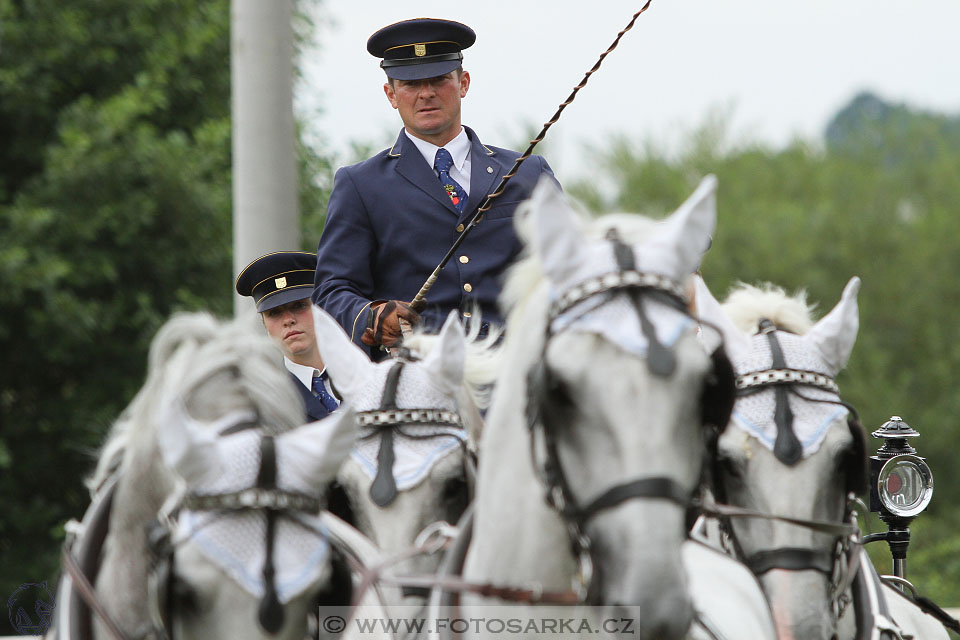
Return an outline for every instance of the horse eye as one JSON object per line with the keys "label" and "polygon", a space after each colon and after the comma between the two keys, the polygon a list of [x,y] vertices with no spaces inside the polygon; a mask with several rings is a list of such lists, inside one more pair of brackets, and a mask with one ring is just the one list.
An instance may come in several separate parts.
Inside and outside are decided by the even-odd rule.
{"label": "horse eye", "polygon": [[346,522],[352,525],[356,525],[356,518],[348,495],[344,487],[335,480],[328,486],[326,494],[327,498],[327,510]]}
{"label": "horse eye", "polygon": [[741,479],[743,475],[743,469],[737,461],[731,458],[723,456],[718,457],[719,465],[723,473],[735,479]]}
{"label": "horse eye", "polygon": [[445,519],[449,524],[456,524],[466,508],[469,502],[469,492],[467,483],[464,478],[451,478],[445,481],[442,492],[442,500],[444,505]]}
{"label": "horse eye", "polygon": [[170,596],[175,609],[184,613],[195,613],[199,611],[200,605],[198,593],[196,589],[181,580],[174,579],[171,588]]}
{"label": "horse eye", "polygon": [[549,387],[549,395],[550,399],[557,408],[570,408],[574,405],[574,401],[568,385],[559,379],[553,378]]}

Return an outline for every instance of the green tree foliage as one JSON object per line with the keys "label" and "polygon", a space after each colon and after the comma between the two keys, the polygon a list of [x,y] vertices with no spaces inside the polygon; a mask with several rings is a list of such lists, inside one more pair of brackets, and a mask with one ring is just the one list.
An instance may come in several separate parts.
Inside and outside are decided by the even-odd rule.
{"label": "green tree foliage", "polygon": [[[89,497],[81,482],[108,427],[142,383],[148,345],[156,329],[176,310],[206,309],[222,315],[232,312],[231,162],[229,0],[75,0],[0,0],[0,283],[0,506],[0,599],[4,600],[20,584],[54,578],[66,519],[81,516]],[[306,245],[314,245],[322,224],[325,196],[314,176],[329,174],[328,162],[301,145],[302,192]],[[0,636],[10,632],[5,614],[0,617]]]}
{"label": "green tree foliage", "polygon": [[[717,232],[701,271],[715,294],[722,297],[733,283],[771,281],[793,291],[804,288],[823,314],[835,304],[848,278],[861,276],[859,338],[849,364],[838,380],[846,398],[856,406],[869,432],[896,413],[923,434],[916,445],[934,470],[937,488],[930,510],[914,523],[908,573],[925,593],[948,607],[960,604],[960,467],[954,464],[960,409],[960,339],[956,331],[960,302],[960,254],[957,250],[960,222],[956,202],[960,187],[960,118],[921,112],[864,93],[839,112],[828,127],[825,144],[798,140],[779,150],[755,145],[738,146],[727,138],[723,121],[712,121],[691,136],[685,151],[673,154],[625,139],[612,140],[597,157],[613,184],[598,186],[591,180],[567,188],[596,212],[618,210],[658,215],[676,208],[704,174],[715,173],[719,179]],[[871,546],[880,570],[890,572],[889,553],[877,543]],[[884,526],[872,518],[874,531]]]}

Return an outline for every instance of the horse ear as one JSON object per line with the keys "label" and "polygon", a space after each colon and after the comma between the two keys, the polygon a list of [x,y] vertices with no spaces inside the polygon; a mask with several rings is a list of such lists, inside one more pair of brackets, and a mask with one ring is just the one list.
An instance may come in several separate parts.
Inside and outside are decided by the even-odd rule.
{"label": "horse ear", "polygon": [[346,403],[339,409],[323,419],[280,434],[277,439],[279,453],[282,458],[283,473],[288,474],[299,485],[318,488],[324,487],[334,479],[339,469],[353,448],[357,432],[356,412]]}
{"label": "horse ear", "polygon": [[352,341],[333,317],[318,306],[314,305],[313,311],[315,335],[320,355],[338,392],[348,398],[357,391],[369,378],[370,372],[377,367],[364,352]]}
{"label": "horse ear", "polygon": [[681,282],[698,268],[703,256],[710,246],[712,234],[716,225],[716,199],[717,179],[713,174],[705,176],[692,195],[670,216],[666,219],[658,233],[650,240],[640,243],[635,249],[641,269],[659,272]]}
{"label": "horse ear", "polygon": [[749,354],[751,349],[751,339],[737,328],[723,310],[720,304],[713,295],[700,275],[695,275],[695,303],[697,317],[703,320],[702,334],[710,352],[720,345],[710,342],[710,335],[715,336],[716,330],[720,331],[723,342],[724,349],[731,361],[741,360]]}
{"label": "horse ear", "polygon": [[859,317],[857,297],[861,282],[859,278],[855,276],[848,282],[838,303],[832,310],[812,327],[803,337],[807,341],[817,349],[830,369],[830,375],[836,375],[847,363],[857,337],[859,325]]}
{"label": "horse ear", "polygon": [[148,357],[148,372],[162,370],[175,353],[186,347],[194,351],[219,334],[220,328],[212,315],[201,312],[195,313],[185,313],[176,315],[165,323],[156,334],[151,344]]}
{"label": "horse ear", "polygon": [[158,444],[164,462],[191,486],[202,485],[215,480],[221,476],[227,468],[218,444],[219,435],[215,429],[202,429],[189,417],[185,408],[180,400],[176,399],[160,412],[156,431]]}
{"label": "horse ear", "polygon": [[557,185],[545,175],[540,180],[527,203],[529,229],[531,250],[539,259],[548,278],[555,283],[563,282],[576,273],[580,268],[585,247],[582,239],[583,231],[580,220]]}
{"label": "horse ear", "polygon": [[423,364],[426,369],[435,374],[432,378],[443,384],[448,384],[453,391],[459,388],[463,380],[466,352],[466,339],[464,330],[459,320],[458,314],[455,310],[450,312],[439,334],[439,339],[431,351],[424,359]]}

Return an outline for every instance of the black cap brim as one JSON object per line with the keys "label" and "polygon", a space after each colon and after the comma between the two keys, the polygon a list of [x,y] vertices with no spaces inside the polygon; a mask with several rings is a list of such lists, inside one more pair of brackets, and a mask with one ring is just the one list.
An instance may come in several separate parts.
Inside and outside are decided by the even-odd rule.
{"label": "black cap brim", "polygon": [[383,67],[388,78],[399,80],[418,80],[443,76],[457,69],[461,66],[461,60],[448,60],[429,63],[423,63],[400,66]]}
{"label": "black cap brim", "polygon": [[258,312],[263,312],[288,303],[303,299],[310,298],[313,290],[313,286],[296,286],[277,291],[264,297],[258,302],[256,307]]}

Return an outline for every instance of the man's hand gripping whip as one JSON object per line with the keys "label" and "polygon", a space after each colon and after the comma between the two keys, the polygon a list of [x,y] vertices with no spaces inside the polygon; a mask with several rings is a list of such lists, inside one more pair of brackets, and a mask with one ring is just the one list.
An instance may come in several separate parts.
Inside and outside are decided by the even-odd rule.
{"label": "man's hand gripping whip", "polygon": [[558,108],[551,120],[545,123],[538,136],[532,140],[524,153],[518,158],[510,171],[504,175],[496,188],[486,198],[471,218],[469,222],[438,265],[427,279],[409,306],[416,312],[422,312],[426,305],[426,295],[437,279],[442,270],[486,211],[490,209],[494,200],[502,194],[508,181],[515,175],[522,162],[532,154],[534,148],[545,136],[548,130],[559,118],[566,106],[573,102],[577,94],[587,83],[591,75],[598,70],[604,60],[618,45],[624,34],[631,29],[639,16],[646,11],[652,0],[647,0],[641,9],[634,14],[626,27],[620,31],[608,49],[602,53],[592,68],[586,72],[580,83],[574,88],[569,96]]}

